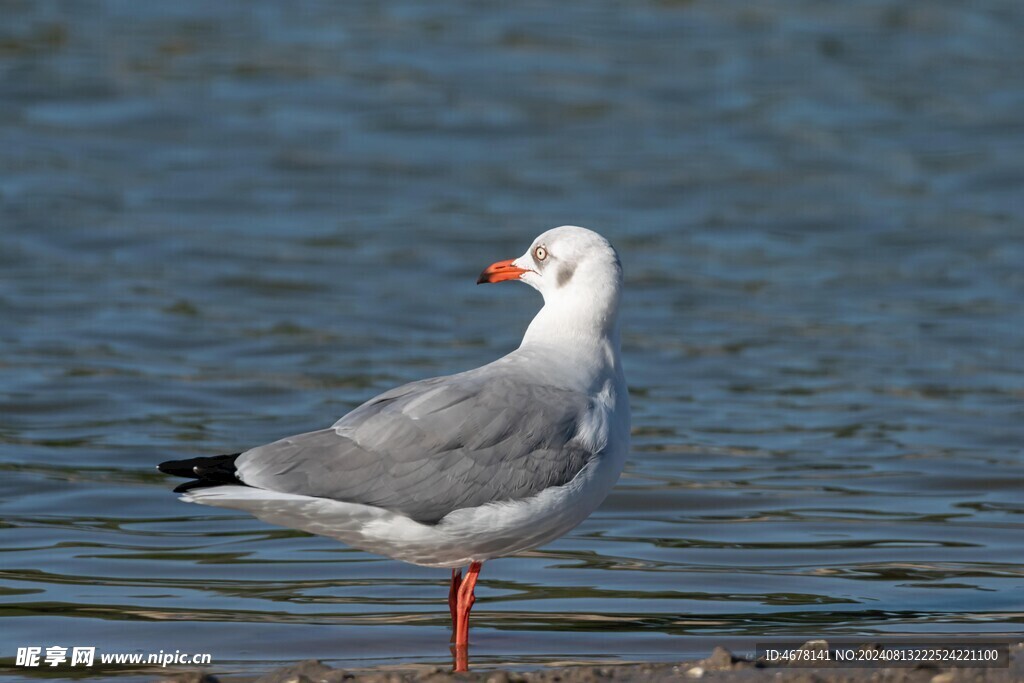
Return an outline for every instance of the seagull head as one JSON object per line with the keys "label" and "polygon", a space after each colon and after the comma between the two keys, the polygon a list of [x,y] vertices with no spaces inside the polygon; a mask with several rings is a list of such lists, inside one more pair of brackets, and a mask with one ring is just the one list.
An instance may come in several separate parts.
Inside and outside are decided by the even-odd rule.
{"label": "seagull head", "polygon": [[519,280],[538,290],[544,298],[549,315],[555,314],[567,324],[583,325],[590,322],[609,329],[615,324],[622,281],[622,268],[617,253],[608,241],[596,232],[578,226],[561,226],[547,231],[536,238],[526,252],[517,258],[494,263],[481,273],[477,284]]}

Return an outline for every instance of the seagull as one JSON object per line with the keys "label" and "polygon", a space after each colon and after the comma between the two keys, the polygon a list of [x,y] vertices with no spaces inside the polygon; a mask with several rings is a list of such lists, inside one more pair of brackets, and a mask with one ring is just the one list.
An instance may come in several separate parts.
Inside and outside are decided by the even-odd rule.
{"label": "seagull", "polygon": [[[489,364],[457,374],[415,381],[384,392],[359,406],[328,428],[293,436],[239,453],[164,462],[159,471],[192,479],[174,489],[187,502],[243,510],[268,523],[337,539],[355,548],[427,567],[452,568],[449,601],[455,647],[466,651],[476,582],[483,562],[545,545],[576,527],[596,509],[616,483],[630,448],[630,414],[627,387],[620,359],[619,307],[623,270],[616,251],[604,237],[583,227],[563,226],[543,232],[519,258],[496,262],[482,271],[477,284],[518,280],[538,290],[545,300],[516,350]],[[456,660],[455,671],[466,670],[468,656]]]}

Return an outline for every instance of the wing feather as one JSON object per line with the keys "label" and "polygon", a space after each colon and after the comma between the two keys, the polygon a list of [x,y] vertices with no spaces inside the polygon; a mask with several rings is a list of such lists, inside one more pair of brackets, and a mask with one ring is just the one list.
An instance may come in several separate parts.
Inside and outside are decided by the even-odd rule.
{"label": "wing feather", "polygon": [[286,493],[300,494],[383,507],[426,523],[435,523],[453,510],[492,502],[522,499],[570,481],[595,454],[585,449],[575,438],[590,403],[585,394],[518,379],[514,374],[492,371],[486,374],[474,372],[411,383],[381,394],[345,416],[331,428],[292,437],[244,452],[237,460],[239,478],[248,485]]}

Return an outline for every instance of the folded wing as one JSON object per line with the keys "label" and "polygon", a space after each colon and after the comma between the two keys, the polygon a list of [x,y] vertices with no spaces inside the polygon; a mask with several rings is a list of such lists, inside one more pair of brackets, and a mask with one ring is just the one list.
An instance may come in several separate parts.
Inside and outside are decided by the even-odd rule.
{"label": "folded wing", "polygon": [[332,428],[291,437],[244,452],[235,460],[238,478],[247,485],[277,491],[371,505],[401,513],[423,523],[435,523],[453,510],[532,496],[549,487],[567,484],[594,455],[575,439],[590,403],[584,394],[517,379],[512,373],[468,373],[410,383],[382,394],[340,419]]}

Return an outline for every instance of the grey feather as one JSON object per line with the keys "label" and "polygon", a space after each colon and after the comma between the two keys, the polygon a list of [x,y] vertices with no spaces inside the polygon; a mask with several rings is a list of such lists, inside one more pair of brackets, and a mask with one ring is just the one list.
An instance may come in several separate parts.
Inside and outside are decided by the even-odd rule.
{"label": "grey feather", "polygon": [[564,287],[572,278],[575,272],[576,268],[575,264],[566,263],[566,264],[561,265],[557,274],[557,287]]}
{"label": "grey feather", "polygon": [[492,364],[486,373],[475,371],[411,383],[385,392],[346,415],[332,428],[299,435],[244,452],[237,461],[240,478],[248,485],[284,492],[376,506],[404,514],[423,523],[435,523],[454,510],[502,501],[519,500],[570,481],[594,455],[573,440],[590,402],[585,394],[520,379],[511,369]]}

